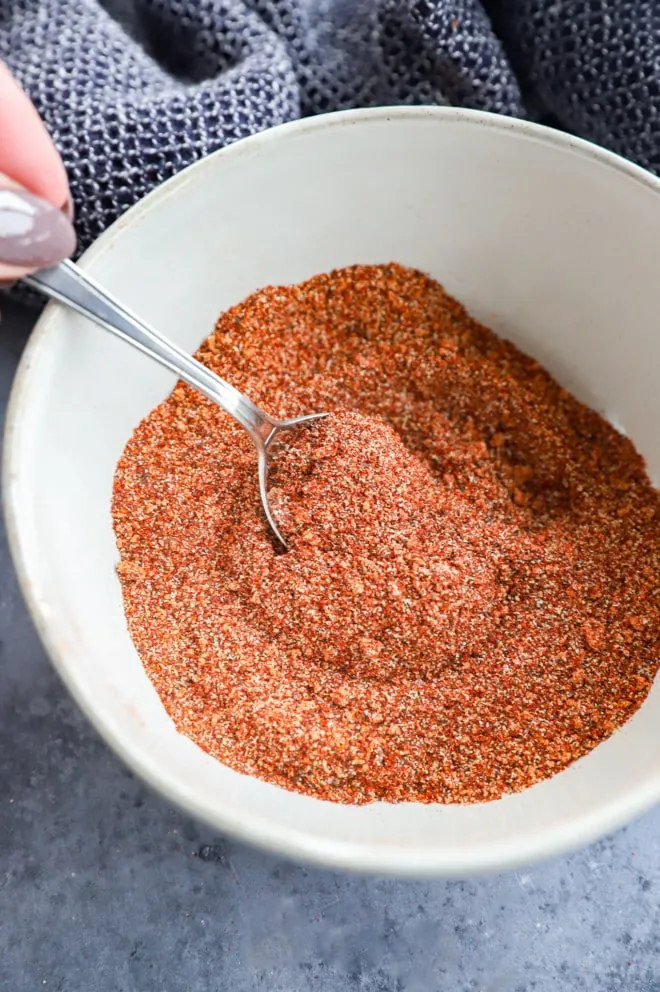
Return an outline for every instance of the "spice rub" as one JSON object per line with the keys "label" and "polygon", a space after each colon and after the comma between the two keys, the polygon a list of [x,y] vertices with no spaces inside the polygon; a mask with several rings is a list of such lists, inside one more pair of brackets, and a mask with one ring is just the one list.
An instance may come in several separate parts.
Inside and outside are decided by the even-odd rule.
{"label": "spice rub", "polygon": [[473,802],[494,799],[555,774],[607,737],[642,705],[659,664],[660,501],[631,442],[561,388],[538,364],[476,322],[433,280],[408,268],[389,266],[351,266],[292,287],[269,287],[224,314],[197,357],[276,416],[289,417],[313,408],[334,411],[326,420],[287,436],[278,451],[269,495],[291,550],[277,555],[261,515],[252,442],[225,413],[183,383],[143,421],[128,444],[117,469],[112,505],[127,623],[146,670],[179,730],[230,767],[298,791],[340,802]]}

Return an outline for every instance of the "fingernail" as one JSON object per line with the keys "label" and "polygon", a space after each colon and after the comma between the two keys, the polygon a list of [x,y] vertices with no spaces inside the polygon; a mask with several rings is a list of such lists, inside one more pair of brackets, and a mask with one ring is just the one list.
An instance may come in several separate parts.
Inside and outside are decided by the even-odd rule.
{"label": "fingernail", "polygon": [[76,241],[74,229],[65,214],[48,202],[22,189],[0,189],[0,263],[21,268],[41,268],[50,266],[70,256],[75,249]]}

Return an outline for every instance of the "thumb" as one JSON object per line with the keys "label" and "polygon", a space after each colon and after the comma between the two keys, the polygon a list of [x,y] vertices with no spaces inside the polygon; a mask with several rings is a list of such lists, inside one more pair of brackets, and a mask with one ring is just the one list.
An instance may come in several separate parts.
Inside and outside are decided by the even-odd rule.
{"label": "thumb", "polygon": [[71,254],[75,247],[75,236],[70,223],[69,190],[65,170],[59,155],[35,108],[4,63],[0,60],[0,282],[11,281],[37,268],[52,265]]}
{"label": "thumb", "polygon": [[41,197],[64,209],[69,199],[69,189],[65,170],[61,159],[47,131],[34,106],[4,63],[0,59],[0,173],[10,177],[17,183]]}

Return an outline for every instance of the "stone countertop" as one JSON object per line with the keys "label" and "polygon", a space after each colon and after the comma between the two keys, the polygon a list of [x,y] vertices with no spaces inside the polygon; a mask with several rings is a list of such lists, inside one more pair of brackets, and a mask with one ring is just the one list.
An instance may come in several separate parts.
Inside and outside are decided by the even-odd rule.
{"label": "stone countertop", "polygon": [[[49,665],[20,598],[3,534],[0,556],[0,991],[7,992],[353,992],[660,992],[660,807],[621,832],[568,857],[515,872],[463,881],[406,881],[357,877],[294,864],[215,835],[149,792],[109,751],[78,711]],[[14,370],[30,325],[31,316],[5,304],[0,332],[0,397],[3,415]]]}

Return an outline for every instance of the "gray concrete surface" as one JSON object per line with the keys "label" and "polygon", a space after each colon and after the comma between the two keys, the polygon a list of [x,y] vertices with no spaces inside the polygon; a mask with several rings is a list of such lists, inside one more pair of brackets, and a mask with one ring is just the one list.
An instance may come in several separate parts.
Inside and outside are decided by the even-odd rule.
{"label": "gray concrete surface", "polygon": [[[17,590],[3,535],[0,550],[0,991],[13,992],[407,992],[660,992],[660,810],[580,853],[522,871],[461,882],[411,882],[354,877],[293,864],[217,836],[149,793],[96,737],[54,675],[36,637]],[[0,331],[0,403],[3,408],[29,323],[27,317],[6,307]]]}

